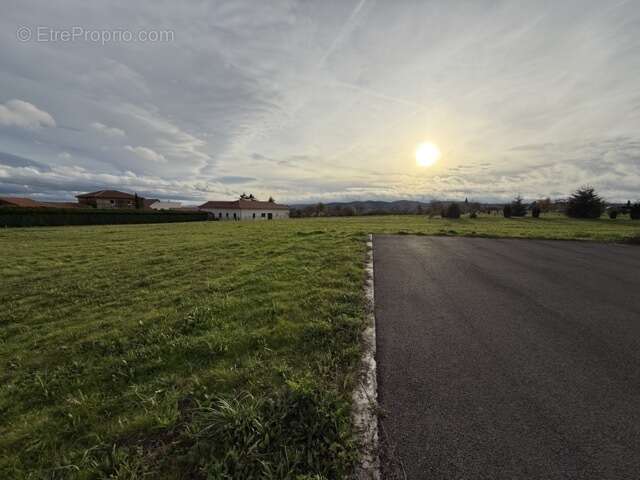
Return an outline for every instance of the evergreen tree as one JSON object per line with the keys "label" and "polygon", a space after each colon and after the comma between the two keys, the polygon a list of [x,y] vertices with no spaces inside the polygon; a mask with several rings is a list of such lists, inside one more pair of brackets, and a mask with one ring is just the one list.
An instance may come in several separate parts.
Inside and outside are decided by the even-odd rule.
{"label": "evergreen tree", "polygon": [[585,186],[575,191],[569,199],[566,213],[569,217],[578,218],[599,218],[605,210],[606,206],[605,202],[595,191],[591,186]]}
{"label": "evergreen tree", "polygon": [[511,203],[511,215],[517,217],[522,217],[526,216],[527,208],[523,201],[522,197],[519,194]]}

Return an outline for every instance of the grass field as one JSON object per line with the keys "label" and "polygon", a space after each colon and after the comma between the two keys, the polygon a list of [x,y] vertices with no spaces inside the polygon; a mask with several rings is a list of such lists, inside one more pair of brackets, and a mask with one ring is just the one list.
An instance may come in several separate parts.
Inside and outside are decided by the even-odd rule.
{"label": "grass field", "polygon": [[277,222],[217,223],[41,228],[0,230],[0,479],[19,478],[241,478],[344,478],[350,471],[357,453],[350,423],[350,400],[360,354],[358,337],[363,325],[363,278],[366,234],[370,232],[521,237],[615,241],[640,236],[640,223],[624,219],[583,221],[554,217],[538,219],[505,219],[494,217],[453,220],[408,216],[293,220]]}

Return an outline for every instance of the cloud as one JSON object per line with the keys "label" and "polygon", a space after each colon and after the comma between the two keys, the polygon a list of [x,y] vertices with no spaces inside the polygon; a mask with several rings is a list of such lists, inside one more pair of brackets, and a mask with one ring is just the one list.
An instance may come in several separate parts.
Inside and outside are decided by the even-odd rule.
{"label": "cloud", "polygon": [[13,166],[4,165],[0,161],[0,192],[9,195],[24,195],[36,198],[63,199],[73,199],[75,194],[102,189],[112,189],[136,192],[149,196],[157,196],[188,201],[198,201],[208,198],[230,198],[238,194],[235,190],[231,190],[221,182],[207,182],[191,180],[168,180],[155,175],[141,175],[128,171],[117,173],[100,173],[75,165],[46,167],[27,158]]}
{"label": "cloud", "polygon": [[109,137],[125,137],[126,135],[125,131],[121,129],[114,127],[109,127],[102,123],[98,122],[94,122],[89,126],[96,131]]}
{"label": "cloud", "polygon": [[220,182],[226,184],[241,184],[253,182],[257,180],[257,179],[252,177],[236,176],[224,176],[217,179]]}
{"label": "cloud", "polygon": [[17,127],[30,129],[34,129],[42,127],[55,127],[56,123],[53,117],[48,113],[38,108],[34,105],[28,102],[16,99],[12,99],[4,104],[0,104],[0,126]]}
{"label": "cloud", "polygon": [[[409,9],[386,2],[359,0],[325,2],[226,0],[178,4],[148,0],[121,3],[116,10],[105,3],[86,8],[82,0],[48,3],[28,1],[11,2],[0,17],[0,101],[23,98],[0,105],[0,146],[16,158],[0,160],[0,190],[67,196],[77,189],[113,186],[168,197],[181,195],[199,200],[233,198],[250,182],[252,193],[262,198],[271,195],[283,201],[337,198],[506,198],[518,192],[531,196],[568,193],[582,183],[593,183],[608,200],[635,198],[640,178],[640,92],[636,86],[640,73],[640,3],[621,2],[611,5],[595,0],[569,2],[560,9],[547,2],[467,2],[463,8],[456,2],[414,2]],[[120,25],[132,31],[158,27],[175,31],[175,41],[161,44],[133,42],[98,45],[85,42],[20,44],[15,38],[15,25],[37,25],[44,17],[51,26],[99,24],[96,28]],[[443,158],[432,170],[417,170],[414,157],[416,145],[427,140],[439,144]]]}
{"label": "cloud", "polygon": [[167,163],[167,159],[164,156],[149,148],[140,146],[134,147],[128,145],[123,148],[128,151],[134,153],[137,157],[147,161],[163,163]]}
{"label": "cloud", "polygon": [[29,167],[37,169],[41,171],[49,171],[50,169],[48,166],[40,162],[35,161],[31,159],[15,155],[10,154],[5,152],[0,152],[0,166],[4,165],[8,167],[23,168],[27,168]]}

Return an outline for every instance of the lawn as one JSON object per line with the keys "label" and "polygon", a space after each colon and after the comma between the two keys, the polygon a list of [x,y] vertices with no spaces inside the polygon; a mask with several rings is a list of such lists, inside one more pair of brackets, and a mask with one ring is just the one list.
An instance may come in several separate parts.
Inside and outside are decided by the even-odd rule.
{"label": "lawn", "polygon": [[370,232],[521,237],[615,241],[640,236],[640,222],[622,219],[581,221],[559,217],[516,219],[489,217],[455,220],[428,219],[417,216],[392,216],[235,223],[213,222],[177,224],[11,229],[0,231],[0,478],[120,478],[283,478],[330,479],[348,476],[357,454],[350,422],[350,397],[357,373],[360,333],[363,326],[363,283],[366,234]]}

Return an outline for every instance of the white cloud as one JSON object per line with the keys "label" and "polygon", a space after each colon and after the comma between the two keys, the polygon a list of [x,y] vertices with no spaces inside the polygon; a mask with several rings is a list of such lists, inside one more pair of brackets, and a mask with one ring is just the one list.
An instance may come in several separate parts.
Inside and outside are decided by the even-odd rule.
{"label": "white cloud", "polygon": [[45,111],[41,110],[31,103],[17,99],[13,99],[4,104],[0,104],[0,126],[12,126],[31,129],[43,127],[55,127],[56,123],[53,117]]}
{"label": "white cloud", "polygon": [[60,158],[64,160],[69,160],[73,157],[72,156],[70,153],[66,152],[61,152],[63,153],[58,154],[58,158]]}
{"label": "white cloud", "polygon": [[134,147],[128,145],[124,146],[125,150],[129,151],[135,154],[139,158],[148,161],[161,163],[165,163],[168,161],[164,156],[149,148],[140,146]]}
{"label": "white cloud", "polygon": [[114,127],[110,127],[102,123],[98,122],[93,122],[90,126],[96,131],[109,137],[122,137],[126,136],[125,131],[119,128]]}
{"label": "white cloud", "polygon": [[154,142],[158,144],[166,154],[180,162],[178,166],[182,172],[189,169],[193,171],[204,166],[211,158],[208,154],[202,151],[207,146],[206,142],[182,129],[158,113],[157,108],[141,107],[131,104],[119,105],[116,111],[131,120],[135,120],[139,129],[144,130],[147,136],[156,139]]}

